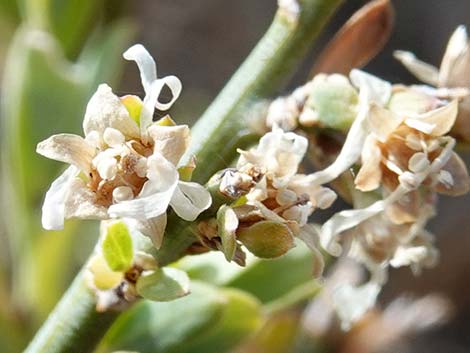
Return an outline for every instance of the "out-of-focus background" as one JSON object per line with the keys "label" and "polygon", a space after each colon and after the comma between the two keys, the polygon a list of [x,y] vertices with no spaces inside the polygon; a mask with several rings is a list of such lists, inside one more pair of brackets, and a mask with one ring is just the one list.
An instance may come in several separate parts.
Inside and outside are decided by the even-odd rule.
{"label": "out-of-focus background", "polygon": [[[143,94],[136,67],[122,59],[121,54],[131,43],[142,42],[156,58],[159,73],[178,75],[184,84],[183,93],[172,113],[175,120],[192,124],[201,114],[256,43],[271,21],[277,5],[275,0],[242,0],[234,1],[212,0],[187,1],[183,0],[37,0],[0,0],[0,50],[2,122],[1,126],[2,178],[2,220],[0,230],[0,352],[18,352],[48,314],[91,250],[96,236],[96,224],[69,222],[63,234],[41,232],[39,218],[42,195],[61,168],[59,163],[49,162],[35,155],[34,146],[42,139],[56,132],[80,132],[81,121],[87,101],[100,81],[110,83],[118,94]],[[381,296],[381,303],[384,308],[399,296],[419,297],[431,293],[439,294],[448,299],[448,319],[430,330],[403,329],[406,316],[389,314],[389,321],[375,326],[366,336],[391,334],[396,326],[405,330],[391,346],[381,346],[373,352],[470,352],[470,221],[469,214],[470,196],[451,199],[441,198],[439,214],[431,223],[430,230],[436,234],[441,254],[440,265],[416,278],[406,269],[392,271],[390,280]],[[470,24],[470,2],[466,0],[392,0],[396,13],[396,27],[385,49],[365,68],[373,73],[393,82],[411,83],[416,82],[391,56],[394,49],[404,49],[412,51],[425,61],[438,65],[450,35],[458,24]],[[368,1],[347,0],[334,17],[285,91],[302,83],[321,48],[350,15]],[[302,319],[301,335],[295,341],[297,352],[314,352],[309,340],[309,324],[314,320],[307,310]],[[336,344],[333,350],[344,352],[365,352],[353,344]],[[434,305],[424,305],[423,321],[433,315]],[[341,335],[343,342],[351,342],[351,336]],[[251,351],[249,345],[238,350],[245,352]]]}

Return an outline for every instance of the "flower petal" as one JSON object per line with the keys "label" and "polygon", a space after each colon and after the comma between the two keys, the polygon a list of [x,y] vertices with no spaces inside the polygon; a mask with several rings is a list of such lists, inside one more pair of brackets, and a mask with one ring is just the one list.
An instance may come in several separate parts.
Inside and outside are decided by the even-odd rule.
{"label": "flower petal", "polygon": [[369,131],[367,121],[367,117],[369,113],[370,104],[375,103],[381,106],[389,101],[391,93],[391,87],[390,83],[360,70],[355,69],[351,71],[350,78],[353,84],[359,88],[359,106],[358,113],[350,129],[343,146],[337,158],[330,166],[323,170],[315,173],[310,176],[311,180],[319,185],[329,182],[335,179],[354,164],[359,158]]}
{"label": "flower petal", "polygon": [[440,67],[439,78],[439,86],[444,87],[470,87],[470,46],[465,26],[459,26],[452,35],[449,41]]}
{"label": "flower petal", "polygon": [[417,78],[421,81],[433,86],[437,86],[439,78],[439,72],[437,68],[433,66],[418,59],[413,53],[400,50],[398,50],[393,52],[393,56],[402,63],[408,71],[409,71]]}
{"label": "flower petal", "polygon": [[190,139],[190,131],[188,125],[166,126],[162,126],[154,124],[148,128],[149,136],[154,140],[154,151],[159,153],[176,166],[189,145]]}
{"label": "flower petal", "polygon": [[140,136],[138,127],[135,121],[130,116],[127,110],[118,97],[113,93],[111,88],[105,84],[101,84],[88,103],[83,124],[83,129],[86,136],[93,131],[97,131],[102,136],[106,128],[110,127],[118,130],[126,136],[134,138],[138,138]]}
{"label": "flower petal", "polygon": [[434,136],[442,136],[448,133],[454,124],[457,117],[458,111],[458,100],[454,100],[448,104],[444,106],[430,111],[426,113],[421,114],[414,116],[410,119],[406,119],[406,124],[419,130],[419,126],[414,126],[410,124],[408,120],[416,120],[431,127],[431,129],[422,131],[423,132],[430,134]]}
{"label": "flower petal", "polygon": [[180,181],[176,189],[170,202],[171,206],[178,216],[188,221],[194,221],[200,213],[210,207],[212,200],[209,192],[200,184],[193,182],[186,182]]}
{"label": "flower petal", "polygon": [[361,160],[362,158],[362,165],[354,181],[357,188],[362,191],[369,191],[374,190],[379,187],[382,176],[382,171],[380,167],[382,155],[380,148],[377,144],[375,138],[370,134],[366,139],[362,153]]}
{"label": "flower petal", "polygon": [[79,178],[74,178],[71,182],[69,188],[70,192],[67,197],[65,203],[65,210],[64,215],[65,219],[73,218],[88,219],[105,219],[109,218],[106,207],[99,205],[95,203],[96,195],[93,191],[86,187],[84,181]]}
{"label": "flower petal", "polygon": [[420,199],[420,195],[417,190],[413,190],[399,200],[391,204],[387,205],[385,212],[387,218],[395,224],[400,225],[418,221],[417,220],[422,207],[422,200]]}
{"label": "flower petal", "polygon": [[367,119],[371,132],[375,135],[380,142],[385,142],[391,133],[394,132],[404,119],[391,111],[387,109],[381,107],[376,104],[371,104],[371,105]]}
{"label": "flower petal", "polygon": [[392,88],[390,83],[375,76],[358,69],[353,69],[350,74],[350,79],[354,86],[355,86],[360,90],[360,94],[364,96],[365,100],[370,103],[374,102],[380,106],[384,106],[388,102],[391,96]]}
{"label": "flower petal", "polygon": [[342,211],[337,213],[333,216],[321,227],[320,236],[320,242],[324,249],[334,256],[338,256],[341,254],[342,248],[337,239],[337,235],[353,227],[383,211],[386,203],[382,200],[374,203],[368,207],[361,209],[355,209]]}
{"label": "flower petal", "polygon": [[368,112],[368,104],[365,103],[360,104],[360,109],[358,115],[352,124],[343,146],[335,161],[329,166],[323,170],[309,175],[311,182],[317,185],[321,185],[329,182],[335,179],[354,164],[359,159],[365,141],[368,134],[367,124],[365,120]]}
{"label": "flower petal", "polygon": [[86,142],[82,137],[71,134],[57,134],[59,135],[54,135],[43,141],[37,145],[36,152],[48,158],[70,164],[75,166],[87,174],[90,170],[91,162],[95,154],[95,148]]}
{"label": "flower petal", "polygon": [[156,64],[153,58],[143,45],[139,44],[135,44],[124,52],[123,57],[127,60],[131,61],[135,61],[139,69],[141,78],[142,84],[147,95],[151,85],[157,78],[157,71]]}
{"label": "flower petal", "polygon": [[138,197],[133,200],[124,201],[111,205],[108,211],[111,217],[125,217],[141,219],[148,219],[156,217],[166,212],[167,209],[178,182],[178,173],[174,165],[168,161],[162,156],[156,153],[149,157],[147,161],[148,165],[147,178],[149,179],[144,185]]}
{"label": "flower petal", "polygon": [[42,209],[42,224],[44,229],[49,230],[59,230],[64,228],[65,204],[67,196],[69,193],[71,183],[79,173],[79,169],[74,166],[70,166],[52,183],[46,194]]}
{"label": "flower petal", "polygon": [[151,239],[152,243],[156,249],[160,248],[163,241],[164,235],[165,230],[167,222],[167,217],[166,212],[156,217],[144,220],[136,220],[135,225],[138,230],[143,234]]}
{"label": "flower petal", "polygon": [[447,195],[454,196],[458,196],[463,195],[469,192],[470,188],[470,178],[465,164],[463,160],[454,152],[453,153],[449,160],[441,170],[449,173],[452,179],[450,183],[445,183],[439,182],[435,187],[436,191]]}
{"label": "flower petal", "polygon": [[167,76],[160,79],[159,79],[163,84],[164,85],[168,86],[172,94],[172,99],[168,102],[164,103],[157,100],[156,104],[156,108],[162,111],[164,111],[170,109],[174,102],[178,99],[180,94],[182,90],[182,84],[178,77],[171,75],[172,76]]}
{"label": "flower petal", "polygon": [[[153,119],[153,115],[155,107],[160,110],[168,110],[173,104],[179,96],[181,92],[182,88],[182,84],[176,76],[168,76],[166,77],[153,81],[148,90],[145,97],[143,102],[143,106],[140,117],[140,121],[141,133],[145,134],[147,129],[151,124]],[[159,97],[162,90],[165,85],[168,86],[172,94],[172,98],[169,102],[165,103],[159,102]]]}
{"label": "flower petal", "polygon": [[[132,60],[136,62],[140,71],[142,83],[146,94],[141,112],[140,119],[141,132],[145,137],[146,129],[151,123],[155,107],[160,110],[168,110],[180,95],[182,88],[181,81],[175,76],[169,76],[159,79],[157,77],[157,70],[155,61],[146,49],[140,44],[136,44],[127,50],[123,55],[126,60]],[[172,93],[172,99],[168,102],[164,103],[159,101],[159,96],[162,90],[166,84]]]}

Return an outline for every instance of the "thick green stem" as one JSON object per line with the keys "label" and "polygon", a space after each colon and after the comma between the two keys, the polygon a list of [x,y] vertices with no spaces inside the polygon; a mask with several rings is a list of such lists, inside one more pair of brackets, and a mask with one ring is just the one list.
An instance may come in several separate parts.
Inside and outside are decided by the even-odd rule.
{"label": "thick green stem", "polygon": [[225,168],[236,156],[236,148],[243,148],[254,141],[247,128],[246,121],[251,115],[250,110],[255,102],[277,92],[293,73],[323,26],[343,0],[300,0],[301,11],[297,22],[291,22],[284,12],[278,11],[274,21],[268,31],[217,97],[198,121],[192,130],[193,142],[186,154],[187,160],[193,155],[197,156],[198,165],[193,174],[193,180],[204,183],[218,170]]}
{"label": "thick green stem", "polygon": [[118,314],[117,312],[98,313],[95,309],[96,303],[94,293],[87,287],[84,270],[82,270],[77,276],[59,303],[38,332],[34,339],[25,351],[25,353],[54,353],[52,352],[82,353],[92,351],[101,338],[105,333]]}
{"label": "thick green stem", "polygon": [[[185,157],[196,156],[199,165],[195,171],[193,180],[204,183],[217,171],[226,167],[234,159],[237,147],[245,147],[257,139],[247,130],[245,116],[252,104],[258,100],[278,90],[292,73],[317,34],[337,7],[344,0],[300,0],[300,16],[297,22],[290,22],[284,13],[278,12],[272,25],[263,38],[193,129],[192,145]],[[90,352],[116,317],[115,313],[96,313],[95,308],[95,298],[87,288],[82,270],[27,349],[28,353]],[[180,258],[194,239],[188,223],[179,221],[174,214],[169,216],[166,236],[161,248],[155,255],[160,265],[165,265]]]}

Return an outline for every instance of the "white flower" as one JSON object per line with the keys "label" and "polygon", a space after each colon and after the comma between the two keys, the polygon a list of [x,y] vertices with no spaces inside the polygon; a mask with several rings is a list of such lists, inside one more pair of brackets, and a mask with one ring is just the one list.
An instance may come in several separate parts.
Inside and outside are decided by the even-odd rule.
{"label": "white flower", "polygon": [[241,155],[237,164],[237,171],[249,174],[254,169],[259,171],[262,176],[246,195],[249,204],[253,205],[262,210],[267,218],[274,220],[283,219],[296,222],[301,227],[307,223],[308,216],[317,208],[327,208],[332,204],[336,197],[335,193],[330,189],[311,183],[308,176],[297,173],[300,164],[307,150],[308,142],[306,138],[291,132],[286,132],[275,126],[272,131],[263,136],[256,147],[248,151],[238,150]]}
{"label": "white flower", "polygon": [[[168,116],[153,124],[152,119],[155,107],[161,110],[169,109],[181,92],[181,83],[174,75],[157,79],[155,62],[143,46],[138,44],[133,46],[123,54],[126,59],[136,61],[140,69],[142,81],[146,94],[143,102],[136,96],[117,97],[106,84],[101,84],[88,103],[83,124],[85,138],[76,135],[66,134],[55,135],[38,144],[37,152],[49,158],[72,164],[51,186],[45,197],[42,221],[44,229],[63,229],[64,219],[73,217],[94,219],[127,218],[135,220],[151,237],[157,247],[161,242],[166,222],[166,211],[169,204],[179,216],[186,220],[193,220],[205,209],[209,207],[211,199],[207,190],[197,183],[180,181],[177,166],[179,160],[189,145],[189,129],[186,125],[176,126]],[[174,96],[169,103],[159,102],[159,95],[165,84],[169,87]]]}

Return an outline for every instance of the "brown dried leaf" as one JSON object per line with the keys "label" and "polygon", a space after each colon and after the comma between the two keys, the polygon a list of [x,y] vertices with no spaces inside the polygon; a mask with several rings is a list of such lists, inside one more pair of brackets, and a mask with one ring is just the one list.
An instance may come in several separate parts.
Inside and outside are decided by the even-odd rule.
{"label": "brown dried leaf", "polygon": [[364,66],[373,58],[377,55],[387,41],[390,35],[394,25],[394,10],[390,0],[376,0],[370,2],[357,11],[343,26],[325,48],[317,60],[311,72],[312,77],[319,73],[339,73],[347,75],[352,68],[359,68]]}

